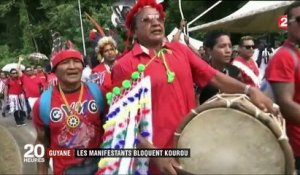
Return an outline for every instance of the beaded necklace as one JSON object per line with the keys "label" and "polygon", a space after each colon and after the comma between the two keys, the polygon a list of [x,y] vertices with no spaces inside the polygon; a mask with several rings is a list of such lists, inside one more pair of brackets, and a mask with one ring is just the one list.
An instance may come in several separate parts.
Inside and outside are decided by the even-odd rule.
{"label": "beaded necklace", "polygon": [[172,52],[171,50],[164,48],[163,48],[159,50],[156,55],[151,58],[146,64],[138,64],[137,69],[137,71],[134,71],[131,75],[131,80],[125,80],[122,82],[122,86],[121,88],[117,87],[114,87],[112,91],[113,92],[108,92],[106,95],[107,103],[110,104],[112,103],[114,97],[118,96],[119,95],[125,90],[129,89],[132,85],[132,83],[139,79],[144,72],[147,67],[157,58],[161,58],[163,62],[163,64],[166,70],[167,76],[167,82],[169,83],[173,83],[175,78],[175,73],[172,71],[170,69],[166,60],[165,53],[171,54]]}

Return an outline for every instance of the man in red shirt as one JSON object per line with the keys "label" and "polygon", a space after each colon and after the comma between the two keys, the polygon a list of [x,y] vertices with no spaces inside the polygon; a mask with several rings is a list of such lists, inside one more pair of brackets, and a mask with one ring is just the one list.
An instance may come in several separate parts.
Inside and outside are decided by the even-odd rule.
{"label": "man in red shirt", "polygon": [[36,68],[36,76],[40,78],[44,87],[48,86],[47,85],[47,76],[43,69],[40,65],[38,65],[34,68]]}
{"label": "man in red shirt", "polygon": [[111,86],[111,70],[116,58],[116,57],[118,53],[117,49],[117,45],[115,41],[112,37],[108,37],[106,36],[101,38],[98,42],[95,50],[98,55],[99,59],[101,63],[92,69],[91,79],[98,84],[103,86],[106,90],[109,90]]}
{"label": "man in red shirt", "polygon": [[288,7],[286,11],[287,16],[288,20],[288,38],[280,49],[275,53],[270,62],[266,70],[266,77],[270,84],[272,88],[276,102],[279,104],[281,112],[286,119],[287,134],[289,138],[290,143],[293,149],[296,160],[296,167],[299,172],[300,170],[300,53],[299,49],[300,41],[300,2],[295,2]]}
{"label": "man in red shirt", "polygon": [[[51,93],[51,99],[49,118],[47,118],[39,112],[46,109],[48,107],[41,103],[42,101],[40,97],[35,104],[33,110],[33,120],[37,133],[36,144],[42,144],[46,148],[58,149],[95,148],[99,148],[101,143],[102,131],[101,117],[100,113],[104,107],[97,104],[95,99],[87,85],[81,82],[81,76],[83,68],[83,58],[80,52],[68,45],[66,50],[56,50],[51,59],[52,70],[56,75],[58,79],[58,85],[53,87]],[[82,174],[91,174],[95,171],[97,171],[97,164],[98,160],[83,158],[79,158],[71,157],[67,158],[59,157],[53,157],[53,171],[55,175],[84,173]],[[48,163],[47,162],[37,164],[38,174],[48,174]],[[94,167],[87,172],[78,171],[88,167]],[[46,118],[50,122],[48,123],[44,123]],[[100,88],[96,90],[101,94]]]}
{"label": "man in red shirt", "polygon": [[5,95],[6,100],[8,100],[9,108],[9,113],[13,114],[17,125],[18,127],[26,125],[24,119],[26,117],[27,107],[25,97],[23,92],[22,83],[21,79],[18,77],[18,73],[16,69],[11,69],[10,72],[10,77],[7,81],[6,86]]}
{"label": "man in red shirt", "polygon": [[239,56],[234,59],[232,63],[232,64],[240,69],[242,78],[242,81],[249,85],[260,88],[259,70],[256,63],[253,59],[252,57],[254,53],[254,49],[255,47],[253,39],[253,37],[249,36],[245,36],[241,38],[239,45]]}
{"label": "man in red shirt", "polygon": [[[28,109],[27,111],[28,119],[31,119],[30,113],[33,106],[36,101],[40,95],[42,91],[43,86],[42,81],[40,78],[33,73],[33,69],[31,67],[27,67],[25,68],[25,72],[24,74],[18,65],[17,71],[18,71],[18,75],[20,78],[22,83],[23,89],[25,93],[25,97],[27,101],[28,105],[27,104]],[[23,60],[22,56],[21,58],[20,56],[18,64],[19,66]]]}
{"label": "man in red shirt", "polygon": [[[119,59],[112,69],[112,80],[114,85],[120,86],[123,80],[130,79],[132,73],[137,71],[137,67],[140,63],[146,65],[144,72],[145,76],[149,75],[151,79],[152,105],[153,127],[153,144],[140,136],[141,144],[141,148],[169,148],[174,147],[173,142],[173,137],[176,129],[190,110],[196,107],[194,90],[193,86],[194,81],[198,86],[205,87],[208,83],[220,89],[221,91],[229,93],[247,93],[255,104],[261,108],[267,110],[274,111],[271,100],[261,93],[257,88],[248,86],[214,69],[197,56],[187,47],[177,42],[163,43],[165,28],[164,29],[165,14],[162,6],[156,3],[155,0],[139,0],[134,6],[128,14],[126,20],[126,26],[130,32],[131,36],[135,36],[136,41],[132,49]],[[153,167],[154,163],[161,173],[172,174],[176,174],[174,166],[179,167],[174,158],[153,158],[151,161],[150,173],[159,173]]]}

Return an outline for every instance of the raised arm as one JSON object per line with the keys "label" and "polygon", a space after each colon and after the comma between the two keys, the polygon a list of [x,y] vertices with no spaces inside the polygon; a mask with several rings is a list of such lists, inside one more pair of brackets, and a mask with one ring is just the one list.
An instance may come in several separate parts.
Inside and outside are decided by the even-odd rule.
{"label": "raised arm", "polygon": [[174,36],[172,40],[173,41],[180,41],[180,36],[182,32],[184,27],[185,27],[186,23],[186,22],[183,18],[180,23],[180,27],[176,34]]}
{"label": "raised arm", "polygon": [[16,69],[18,73],[18,76],[21,77],[22,77],[23,74],[21,68],[21,63],[24,59],[21,57],[19,57],[18,62]]}

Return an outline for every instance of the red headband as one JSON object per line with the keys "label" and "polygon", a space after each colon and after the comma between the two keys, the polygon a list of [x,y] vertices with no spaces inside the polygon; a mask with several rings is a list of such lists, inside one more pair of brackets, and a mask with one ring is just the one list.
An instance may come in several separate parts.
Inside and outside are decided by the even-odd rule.
{"label": "red headband", "polygon": [[61,62],[66,59],[70,58],[74,58],[80,60],[83,64],[83,58],[80,52],[76,50],[72,49],[67,49],[69,50],[63,50],[59,52],[52,57],[51,64],[52,70]]}

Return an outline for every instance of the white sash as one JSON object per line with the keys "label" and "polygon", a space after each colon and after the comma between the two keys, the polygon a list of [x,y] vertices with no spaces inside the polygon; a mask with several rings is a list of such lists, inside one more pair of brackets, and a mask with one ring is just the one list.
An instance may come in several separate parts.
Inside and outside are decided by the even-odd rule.
{"label": "white sash", "polygon": [[236,60],[234,60],[232,64],[233,65],[237,67],[244,72],[247,76],[251,78],[251,79],[257,87],[260,87],[260,82],[259,77],[255,75],[253,71],[247,66],[241,62]]}

